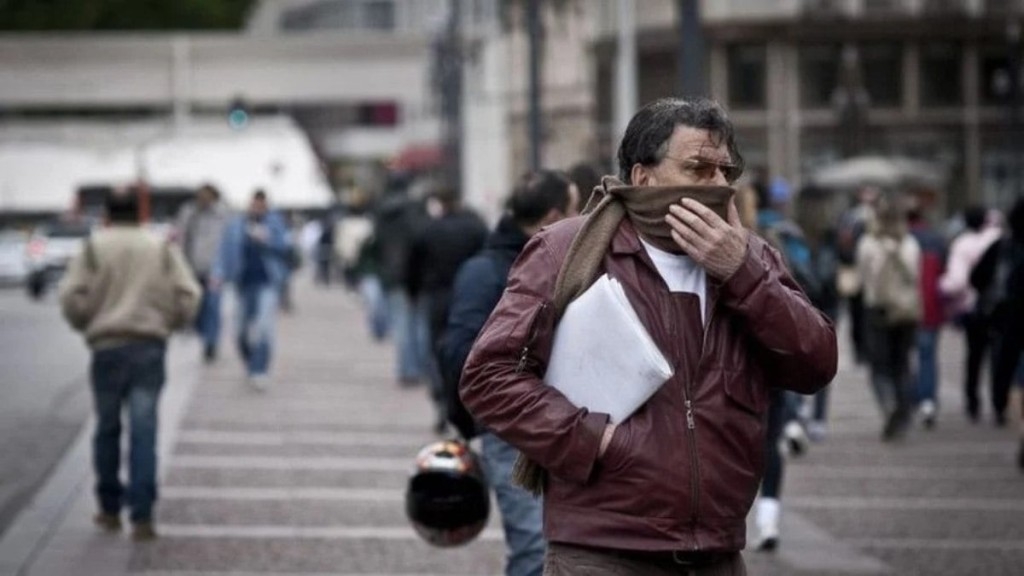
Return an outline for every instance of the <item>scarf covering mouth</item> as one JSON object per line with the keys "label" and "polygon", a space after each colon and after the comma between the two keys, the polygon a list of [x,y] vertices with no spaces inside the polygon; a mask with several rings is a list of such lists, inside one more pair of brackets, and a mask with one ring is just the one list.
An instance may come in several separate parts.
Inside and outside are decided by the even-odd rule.
{"label": "scarf covering mouth", "polygon": [[[643,239],[661,250],[678,253],[680,248],[671,237],[671,228],[665,220],[671,206],[686,198],[691,198],[708,207],[726,221],[728,205],[736,190],[727,186],[628,186],[613,176],[605,176],[600,185],[594,189],[582,213],[586,219],[574,238],[557,276],[553,300],[556,325],[569,304],[587,290],[596,281],[605,254],[623,218],[628,217]],[[547,473],[541,466],[519,454],[513,470],[513,481],[535,495],[543,494]]]}

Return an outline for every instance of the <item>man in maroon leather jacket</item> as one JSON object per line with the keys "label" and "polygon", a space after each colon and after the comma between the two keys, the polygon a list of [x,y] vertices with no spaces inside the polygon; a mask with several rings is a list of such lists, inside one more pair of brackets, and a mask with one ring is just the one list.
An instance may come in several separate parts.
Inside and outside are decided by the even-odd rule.
{"label": "man in maroon leather jacket", "polygon": [[[829,320],[812,306],[786,270],[779,253],[741,226],[734,203],[730,200],[727,221],[690,199],[666,205],[663,234],[641,235],[632,211],[621,222],[603,256],[601,272],[618,279],[648,332],[673,367],[674,375],[634,414],[615,427],[607,415],[577,407],[543,382],[556,324],[551,304],[558,272],[584,217],[565,220],[534,235],[510,272],[507,289],[476,342],[464,369],[459,391],[466,406],[482,424],[546,470],[545,533],[550,542],[546,574],[744,574],[745,520],[762,476],[768,386],[810,394],[825,386],[835,374],[837,358],[835,331]],[[646,106],[631,120],[619,151],[619,178],[633,186],[731,185],[743,167],[730,122],[717,102],[697,99],[663,99]]]}

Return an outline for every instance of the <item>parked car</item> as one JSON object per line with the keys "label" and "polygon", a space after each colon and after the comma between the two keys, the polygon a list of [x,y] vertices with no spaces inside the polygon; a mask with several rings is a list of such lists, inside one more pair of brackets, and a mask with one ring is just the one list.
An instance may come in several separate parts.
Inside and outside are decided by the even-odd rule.
{"label": "parked car", "polygon": [[11,230],[0,230],[0,285],[15,285],[19,286],[23,284],[28,274],[26,258],[27,235],[19,231]]}
{"label": "parked car", "polygon": [[57,222],[39,227],[31,236],[26,248],[28,271],[26,284],[28,295],[34,299],[40,299],[51,287],[56,285],[63,274],[70,259],[78,253],[85,238],[87,238],[91,230],[90,225],[78,222]]}

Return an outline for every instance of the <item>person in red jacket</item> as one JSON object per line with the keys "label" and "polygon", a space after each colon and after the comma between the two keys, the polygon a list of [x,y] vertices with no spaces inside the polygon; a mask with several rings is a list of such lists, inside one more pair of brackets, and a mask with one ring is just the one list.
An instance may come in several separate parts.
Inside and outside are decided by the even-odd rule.
{"label": "person in red jacket", "polygon": [[945,269],[946,245],[941,235],[934,231],[918,207],[908,212],[909,229],[921,248],[919,284],[922,307],[922,315],[917,334],[918,371],[917,376],[917,399],[918,411],[926,428],[931,429],[936,423],[938,407],[938,381],[937,352],[940,329],[945,320],[943,302],[939,287],[939,281]]}
{"label": "person in red jacket", "polygon": [[[830,320],[810,304],[774,249],[743,227],[730,195],[725,218],[691,198],[699,186],[731,186],[743,169],[732,125],[721,105],[704,98],[667,98],[647,104],[630,121],[618,152],[620,183],[606,177],[601,202],[591,201],[585,216],[563,220],[533,235],[510,272],[507,288],[471,350],[460,383],[460,397],[475,419],[544,470],[544,532],[549,542],[544,574],[628,575],[673,574],[744,575],[745,520],[758,489],[764,465],[765,419],[770,387],[814,394],[834,377],[837,361],[836,335]],[[565,282],[585,290],[604,273],[618,281],[641,323],[674,372],[636,411],[615,426],[607,415],[577,406],[544,381],[558,318],[565,302]],[[594,362],[615,362],[602,356]]]}

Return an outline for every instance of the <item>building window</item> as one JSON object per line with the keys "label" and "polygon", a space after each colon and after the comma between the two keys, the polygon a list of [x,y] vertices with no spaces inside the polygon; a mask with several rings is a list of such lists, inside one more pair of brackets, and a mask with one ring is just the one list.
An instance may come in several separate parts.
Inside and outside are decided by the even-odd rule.
{"label": "building window", "polygon": [[998,105],[1008,103],[1012,97],[1012,81],[1010,71],[1009,58],[1006,47],[994,46],[988,46],[979,51],[980,62],[979,66],[980,102],[985,105]]}
{"label": "building window", "polygon": [[728,96],[730,108],[738,109],[764,109],[766,102],[766,77],[767,55],[766,45],[761,44],[742,44],[729,46],[727,55],[728,59]]}
{"label": "building window", "polygon": [[860,59],[864,82],[864,86],[869,94],[871,107],[900,107],[903,91],[903,73],[902,45],[893,43],[880,43],[878,44],[866,44],[860,47]]}
{"label": "building window", "polygon": [[922,45],[920,49],[920,59],[918,71],[921,105],[927,107],[957,106],[963,103],[962,76],[962,48],[960,44],[954,43],[933,43]]}
{"label": "building window", "polygon": [[832,96],[838,84],[838,75],[840,63],[840,48],[838,44],[829,44],[825,45],[805,45],[800,48],[799,59],[801,105],[805,108],[828,108],[831,104]]}

